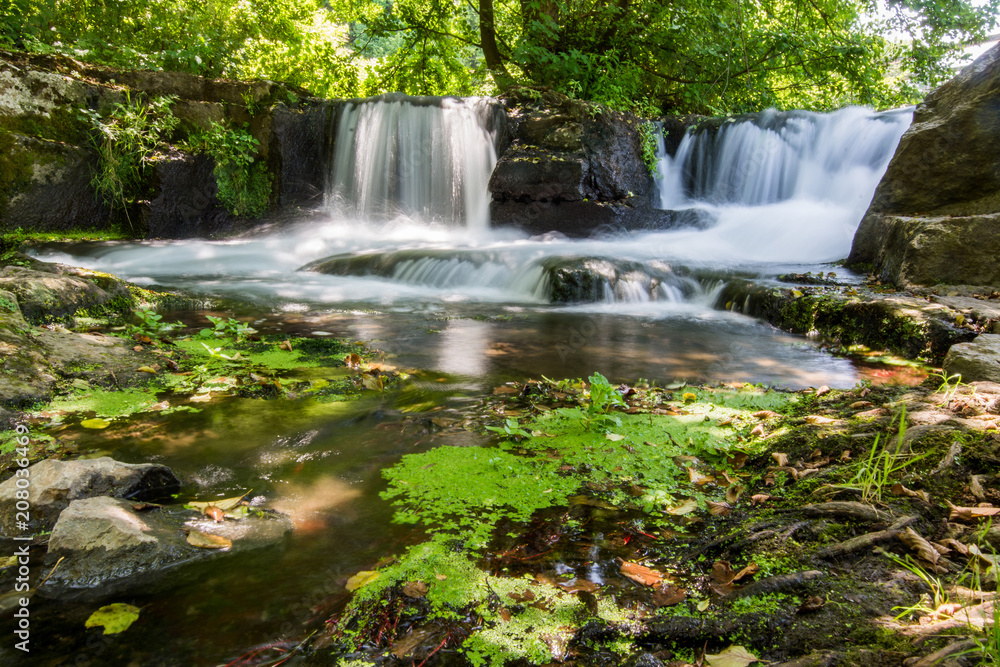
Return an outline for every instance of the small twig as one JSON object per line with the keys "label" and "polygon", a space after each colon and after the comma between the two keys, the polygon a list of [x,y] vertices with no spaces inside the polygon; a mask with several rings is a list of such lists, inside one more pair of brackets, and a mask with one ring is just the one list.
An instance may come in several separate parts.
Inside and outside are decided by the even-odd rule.
{"label": "small twig", "polygon": [[36,587],[36,589],[44,585],[46,581],[50,578],[60,564],[65,558],[64,556],[58,559],[56,563],[49,572],[46,576]]}
{"label": "small twig", "polygon": [[445,637],[445,638],[431,653],[427,655],[424,659],[417,667],[422,667],[427,661],[432,656],[442,648],[443,648],[452,635],[450,631]]}

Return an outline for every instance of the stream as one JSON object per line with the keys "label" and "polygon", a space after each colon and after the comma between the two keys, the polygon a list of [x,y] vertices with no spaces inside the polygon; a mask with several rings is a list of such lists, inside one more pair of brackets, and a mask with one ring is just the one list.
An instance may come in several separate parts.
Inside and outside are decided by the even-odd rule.
{"label": "stream", "polygon": [[[41,602],[33,606],[33,664],[156,665],[224,665],[256,646],[294,639],[306,624],[344,596],[343,580],[418,539],[412,527],[393,525],[380,472],[406,454],[441,445],[486,444],[488,436],[434,428],[430,416],[459,420],[499,383],[538,377],[575,378],[601,372],[614,382],[739,381],[795,389],[813,386],[849,387],[861,381],[914,381],[903,372],[828,353],[815,342],[728,311],[716,303],[717,292],[728,276],[770,281],[782,273],[835,272],[843,282],[863,279],[831,263],[847,255],[854,230],[909,118],[909,112],[882,114],[852,108],[829,114],[767,114],[729,124],[713,136],[689,133],[673,157],[661,150],[658,170],[663,208],[692,211],[711,222],[707,226],[577,240],[489,229],[483,192],[496,158],[476,100],[416,105],[394,98],[360,104],[343,116],[323,218],[269,228],[252,236],[220,241],[77,243],[37,247],[36,257],[106,271],[142,285],[215,300],[261,332],[357,339],[380,351],[387,364],[414,373],[408,383],[380,398],[328,404],[312,398],[275,401],[229,398],[204,405],[203,411],[137,419],[95,433],[71,424],[60,435],[74,439],[82,453],[170,465],[187,483],[185,494],[222,498],[252,490],[257,502],[289,513],[296,528],[283,547],[210,561],[185,570],[183,579],[123,601],[142,607],[141,632],[100,639],[79,632],[95,604]],[[598,274],[599,290],[574,303],[554,299],[553,268],[582,265]],[[448,168],[414,169],[403,147],[410,141],[431,142]],[[164,313],[200,327],[204,312]],[[440,207],[444,193],[453,193],[453,205]]]}

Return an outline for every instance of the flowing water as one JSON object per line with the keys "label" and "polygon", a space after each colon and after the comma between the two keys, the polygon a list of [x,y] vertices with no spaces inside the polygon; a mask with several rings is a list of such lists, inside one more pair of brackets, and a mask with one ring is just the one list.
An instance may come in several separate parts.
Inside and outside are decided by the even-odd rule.
{"label": "flowing water", "polygon": [[[111,272],[138,283],[220,298],[261,331],[369,340],[399,367],[422,369],[404,391],[379,401],[326,406],[311,399],[275,402],[232,399],[206,406],[203,412],[114,427],[98,434],[69,427],[82,449],[131,461],[162,461],[188,479],[187,492],[209,497],[249,489],[292,515],[297,527],[286,547],[224,559],[194,569],[188,580],[138,596],[145,635],[90,642],[77,631],[94,605],[41,607],[37,638],[46,637],[45,656],[82,656],[98,664],[224,665],[250,646],[281,640],[342,593],[342,578],[399,549],[412,534],[389,523],[390,509],[378,498],[380,471],[406,453],[437,445],[485,441],[472,434],[435,434],[405,416],[432,406],[457,416],[500,381],[540,376],[577,378],[598,370],[614,380],[738,380],[787,386],[852,385],[873,372],[854,362],[827,354],[807,340],[715,307],[716,293],[726,276],[757,276],[764,280],[781,272],[831,270],[827,263],[847,256],[854,230],[910,116],[906,112],[879,114],[849,108],[832,114],[766,113],[686,136],[674,157],[661,152],[658,171],[663,205],[698,223],[692,227],[581,240],[489,229],[487,181],[495,160],[495,108],[488,100],[386,98],[349,104],[337,115],[336,148],[328,182],[326,217],[234,240],[79,244],[40,249],[38,257]],[[567,292],[560,280],[569,270],[596,276],[587,289]]]}

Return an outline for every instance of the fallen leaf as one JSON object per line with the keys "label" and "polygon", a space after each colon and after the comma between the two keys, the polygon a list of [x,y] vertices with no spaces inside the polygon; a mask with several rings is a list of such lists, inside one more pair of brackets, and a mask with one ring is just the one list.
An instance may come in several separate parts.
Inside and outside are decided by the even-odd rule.
{"label": "fallen leaf", "polygon": [[85,623],[86,628],[103,627],[103,635],[118,634],[129,628],[138,618],[140,614],[140,608],[124,603],[116,603],[104,606],[92,613]]}
{"label": "fallen leaf", "polygon": [[953,538],[946,538],[941,540],[941,543],[951,549],[963,555],[967,555],[969,552],[969,547],[963,543]]}
{"label": "fallen leaf", "polygon": [[192,530],[188,534],[186,541],[193,546],[201,548],[216,549],[228,548],[232,546],[232,541],[227,538]]}
{"label": "fallen leaf", "polygon": [[156,370],[153,368],[149,366],[142,366],[136,369],[139,372],[143,372],[151,374],[155,374]]}
{"label": "fallen leaf", "polygon": [[708,609],[710,603],[708,599],[700,601],[697,605],[698,612],[703,612]]}
{"label": "fallen leaf", "polygon": [[530,602],[536,599],[536,597],[534,593],[528,589],[526,589],[521,593],[513,593],[515,592],[508,593],[508,597],[518,603]]}
{"label": "fallen leaf", "polygon": [[698,508],[697,500],[690,498],[685,500],[679,505],[666,509],[666,513],[673,515],[683,515],[688,514],[694,511]]}
{"label": "fallen leaf", "polygon": [[618,441],[623,440],[626,436],[618,434],[610,433],[606,433],[606,439],[612,441]]}
{"label": "fallen leaf", "polygon": [[657,585],[663,581],[663,574],[640,564],[626,561],[622,561],[620,570],[623,575],[641,584],[649,586]]}
{"label": "fallen leaf", "polygon": [[760,419],[774,418],[781,416],[777,413],[769,410],[761,410],[752,414],[753,417]]}
{"label": "fallen leaf", "polygon": [[133,347],[133,350],[136,352],[140,352],[144,350],[143,346],[139,345],[137,345]]}
{"label": "fallen leaf", "polygon": [[816,611],[823,607],[826,603],[826,600],[820,596],[810,596],[800,605],[796,611],[796,613],[808,613]]}
{"label": "fallen leaf", "polygon": [[737,504],[742,493],[746,490],[744,486],[735,484],[727,488],[726,493],[726,502],[732,505]]}
{"label": "fallen leaf", "polygon": [[850,450],[844,450],[840,457],[839,456],[839,461],[843,463],[849,462],[851,460],[851,454]]}
{"label": "fallen leaf", "polygon": [[917,553],[918,559],[928,562],[932,565],[936,564],[940,557],[939,552],[924,538],[914,531],[911,527],[907,527],[905,531],[899,534],[899,538],[904,544]]}
{"label": "fallen leaf", "polygon": [[873,403],[869,401],[861,401],[857,401],[849,405],[849,409],[865,409],[873,407]]}
{"label": "fallen leaf", "polygon": [[716,516],[728,516],[731,512],[731,506],[723,502],[705,501],[711,515]]}
{"label": "fallen leaf", "polygon": [[654,591],[651,597],[652,602],[655,606],[660,607],[672,606],[684,601],[687,596],[686,590],[677,587],[665,581],[658,589]]}
{"label": "fallen leaf", "polygon": [[687,470],[690,482],[694,483],[698,485],[703,485],[714,481],[713,477],[700,472],[693,467],[688,467]]}
{"label": "fallen leaf", "polygon": [[418,581],[409,581],[402,588],[403,595],[413,598],[421,598],[425,597],[429,589],[429,587],[424,582]]}
{"label": "fallen leaf", "polygon": [[765,430],[763,424],[758,424],[751,430],[750,435],[757,437],[763,437],[765,434]]}
{"label": "fallen leaf", "polygon": [[897,482],[891,488],[892,495],[901,496],[914,497],[930,505],[931,498],[925,490],[912,490]]}
{"label": "fallen leaf", "polygon": [[831,388],[826,385],[824,385],[816,390],[815,395],[818,397],[830,392]]}
{"label": "fallen leaf", "polygon": [[584,579],[575,579],[574,581],[558,583],[556,585],[566,591],[572,593],[580,592],[593,593],[600,590],[600,585],[591,581]]}
{"label": "fallen leaf", "polygon": [[441,574],[435,574],[435,578],[439,580],[439,581],[443,581],[447,579],[447,575]]}
{"label": "fallen leaf", "polygon": [[768,494],[756,494],[751,497],[751,502],[756,505],[762,504],[770,500],[772,496]]}
{"label": "fallen leaf", "polygon": [[218,507],[214,505],[209,505],[208,507],[204,508],[203,513],[208,516],[212,518],[216,522],[222,522],[225,517],[225,511]]}
{"label": "fallen leaf", "polygon": [[286,339],[279,344],[279,349],[288,351],[292,351],[292,345],[290,341]]}
{"label": "fallen leaf", "polygon": [[788,465],[788,458],[787,454],[779,452],[772,452],[771,457],[776,463],[777,467],[784,467]]}
{"label": "fallen leaf", "polygon": [[398,659],[402,659],[410,654],[431,636],[431,631],[419,628],[411,627],[410,631],[402,637],[392,642],[390,650],[393,656]]}
{"label": "fallen leaf", "polygon": [[950,508],[950,512],[949,521],[958,521],[971,522],[994,516],[1000,513],[1000,508],[985,507],[960,507],[949,504]]}
{"label": "fallen leaf", "polygon": [[359,571],[348,579],[345,586],[348,592],[352,592],[375,580],[379,577],[379,571]]}
{"label": "fallen leaf", "polygon": [[809,415],[805,417],[805,422],[809,424],[822,425],[826,425],[830,424],[837,423],[839,420],[819,415]]}
{"label": "fallen leaf", "polygon": [[249,493],[248,491],[240,496],[227,498],[226,499],[209,501],[189,501],[184,506],[200,510],[204,512],[206,508],[213,506],[223,511],[229,511],[237,507],[240,503]]}
{"label": "fallen leaf", "polygon": [[735,573],[731,565],[728,561],[716,561],[712,567],[711,578],[713,582],[724,585],[732,582],[734,578]]}
{"label": "fallen leaf", "polygon": [[98,418],[92,418],[80,422],[80,425],[85,428],[92,429],[103,429],[108,427],[111,423],[110,421],[104,419]]}
{"label": "fallen leaf", "polygon": [[704,655],[704,660],[707,667],[746,667],[751,664],[760,661],[757,657],[750,653],[742,646],[733,645],[718,654],[708,654]]}
{"label": "fallen leaf", "polygon": [[751,562],[743,568],[734,576],[733,575],[732,581],[738,581],[745,576],[750,576],[757,573],[759,570],[759,566],[755,562]]}

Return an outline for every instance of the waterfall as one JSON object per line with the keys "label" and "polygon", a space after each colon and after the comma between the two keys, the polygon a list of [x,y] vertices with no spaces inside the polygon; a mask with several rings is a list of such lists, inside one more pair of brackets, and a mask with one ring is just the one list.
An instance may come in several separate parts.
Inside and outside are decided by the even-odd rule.
{"label": "waterfall", "polygon": [[662,140],[658,147],[658,181],[662,208],[677,211],[676,220],[707,229],[689,248],[707,257],[741,256],[753,261],[775,261],[795,257],[805,262],[830,261],[846,257],[854,233],[895,150],[913,115],[910,109],[879,113],[859,107],[848,107],[831,113],[767,111],[688,129],[673,156],[667,154]]}
{"label": "waterfall", "polygon": [[493,101],[485,98],[413,97],[394,94],[347,102],[336,116],[334,153],[326,190],[326,205],[334,214],[366,221],[384,221],[403,215],[427,222],[440,222],[453,226],[466,226],[473,230],[486,230],[489,226],[489,201],[488,182],[497,158],[495,149],[497,116],[504,113]]}
{"label": "waterfall", "polygon": [[661,200],[664,208],[679,208],[701,202],[719,205],[760,206],[794,199],[850,201],[866,207],[883,172],[911,118],[910,110],[876,113],[860,107],[848,107],[831,113],[765,111],[759,114],[724,121],[718,128],[692,129],[685,135],[673,157],[668,156],[661,147],[659,155]]}

